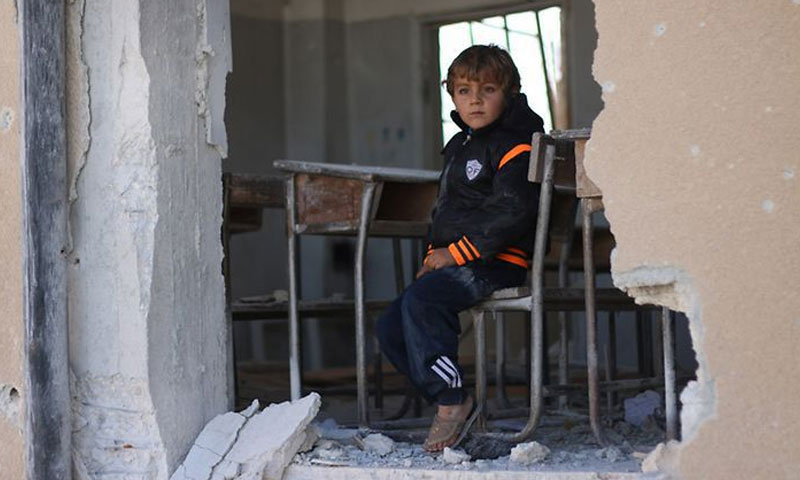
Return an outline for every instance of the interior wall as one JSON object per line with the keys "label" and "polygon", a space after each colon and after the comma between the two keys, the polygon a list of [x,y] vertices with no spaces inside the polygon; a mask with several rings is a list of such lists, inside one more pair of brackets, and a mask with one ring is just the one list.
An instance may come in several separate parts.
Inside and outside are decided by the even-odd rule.
{"label": "interior wall", "polygon": [[77,471],[99,477],[167,478],[207,420],[228,408],[228,327],[225,319],[220,232],[222,211],[221,158],[226,143],[220,99],[224,99],[224,79],[230,67],[227,2],[187,0],[156,2],[78,0],[68,4],[68,97],[70,205],[69,300],[71,389],[73,397],[73,443]]}
{"label": "interior wall", "polygon": [[19,31],[16,6],[13,2],[0,2],[0,203],[3,207],[0,225],[0,262],[4,266],[0,289],[0,294],[4,300],[0,306],[0,436],[3,440],[3,446],[0,450],[0,477],[7,479],[19,479],[25,476],[24,459],[25,449],[23,428],[24,424],[22,399],[24,375],[23,342],[24,337],[22,303],[22,234],[20,168],[21,111],[20,106],[21,93],[19,81],[20,75]]}
{"label": "interior wall", "polygon": [[604,110],[596,121],[587,152],[587,172],[603,191],[607,215],[618,244],[613,260],[614,282],[644,301],[654,301],[687,312],[699,361],[698,380],[682,391],[682,444],[670,447],[657,464],[676,478],[795,478],[800,468],[797,440],[800,436],[800,413],[795,406],[800,395],[800,376],[796,367],[800,343],[800,298],[796,291],[800,281],[800,189],[798,185],[800,140],[795,132],[800,119],[800,50],[796,49],[800,20],[800,2],[787,0],[711,2],[633,2],[615,0],[596,2],[599,43],[593,72],[603,88]]}

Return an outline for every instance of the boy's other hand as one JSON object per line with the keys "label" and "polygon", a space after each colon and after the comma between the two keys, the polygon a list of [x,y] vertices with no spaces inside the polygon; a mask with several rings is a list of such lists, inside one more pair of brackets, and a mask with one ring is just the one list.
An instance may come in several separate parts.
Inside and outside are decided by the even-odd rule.
{"label": "boy's other hand", "polygon": [[431,251],[431,252],[425,259],[422,268],[417,272],[416,279],[420,278],[431,271],[457,264],[455,260],[446,248],[438,248]]}

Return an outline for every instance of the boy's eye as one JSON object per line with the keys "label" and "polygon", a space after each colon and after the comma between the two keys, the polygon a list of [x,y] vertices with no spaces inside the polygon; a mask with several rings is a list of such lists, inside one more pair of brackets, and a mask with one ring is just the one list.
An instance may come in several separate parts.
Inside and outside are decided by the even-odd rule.
{"label": "boy's eye", "polygon": [[461,95],[467,95],[469,91],[469,89],[464,87],[457,89],[457,93],[458,93]]}
{"label": "boy's eye", "polygon": [[493,85],[488,85],[484,87],[484,91],[488,93],[493,93],[496,91],[496,87]]}

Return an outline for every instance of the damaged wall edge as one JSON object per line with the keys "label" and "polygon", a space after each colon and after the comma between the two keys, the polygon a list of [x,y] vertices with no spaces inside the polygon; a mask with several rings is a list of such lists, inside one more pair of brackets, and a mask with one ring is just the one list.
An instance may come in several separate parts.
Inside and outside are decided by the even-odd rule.
{"label": "damaged wall edge", "polygon": [[26,477],[71,479],[70,444],[70,404],[68,374],[66,267],[64,252],[66,247],[67,201],[65,111],[64,101],[65,81],[64,27],[65,23],[64,3],[44,0],[22,0],[19,4],[19,18],[21,22],[22,90],[22,147],[21,151],[23,208],[23,313],[25,332],[25,383]]}
{"label": "damaged wall edge", "polygon": [[689,328],[698,367],[696,373],[697,380],[691,381],[680,394],[681,404],[681,435],[683,442],[689,442],[694,438],[702,423],[716,415],[716,394],[713,380],[710,376],[704,351],[704,329],[702,323],[702,310],[699,298],[688,274],[682,270],[671,266],[642,266],[623,272],[612,271],[613,283],[634,298],[637,304],[651,304],[665,306],[673,310],[684,312],[689,320]]}

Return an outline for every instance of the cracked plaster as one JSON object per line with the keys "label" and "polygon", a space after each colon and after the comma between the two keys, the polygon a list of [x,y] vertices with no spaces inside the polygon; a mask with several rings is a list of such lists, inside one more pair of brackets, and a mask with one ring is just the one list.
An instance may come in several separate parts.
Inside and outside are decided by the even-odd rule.
{"label": "cracked plaster", "polygon": [[659,464],[663,473],[675,478],[791,478],[800,468],[795,439],[800,438],[800,414],[795,407],[800,391],[800,377],[794,366],[800,340],[790,327],[800,308],[800,298],[796,294],[800,269],[800,189],[781,172],[797,169],[800,140],[793,132],[800,121],[800,52],[796,48],[796,33],[800,28],[800,9],[787,0],[771,0],[756,7],[747,1],[651,2],[641,4],[616,0],[595,2],[599,37],[593,72],[599,85],[616,85],[603,91],[605,108],[595,122],[587,151],[587,173],[603,191],[606,213],[618,245],[611,265],[615,283],[642,301],[663,304],[686,312],[699,362],[698,379],[682,392],[683,442],[670,448],[670,461]]}
{"label": "cracked plaster", "polygon": [[[206,143],[204,121],[217,121],[222,112],[212,110],[206,118],[199,118],[194,96],[198,68],[189,52],[196,51],[201,28],[195,15],[199,2],[191,0],[161,3],[89,0],[74,0],[68,4],[68,97],[71,259],[69,271],[70,358],[73,401],[74,470],[80,479],[122,474],[139,478],[166,478],[205,421],[226,408],[226,341],[219,230],[221,218],[220,153]],[[224,76],[208,76],[209,105],[217,105]],[[224,130],[215,138],[224,142]]]}

